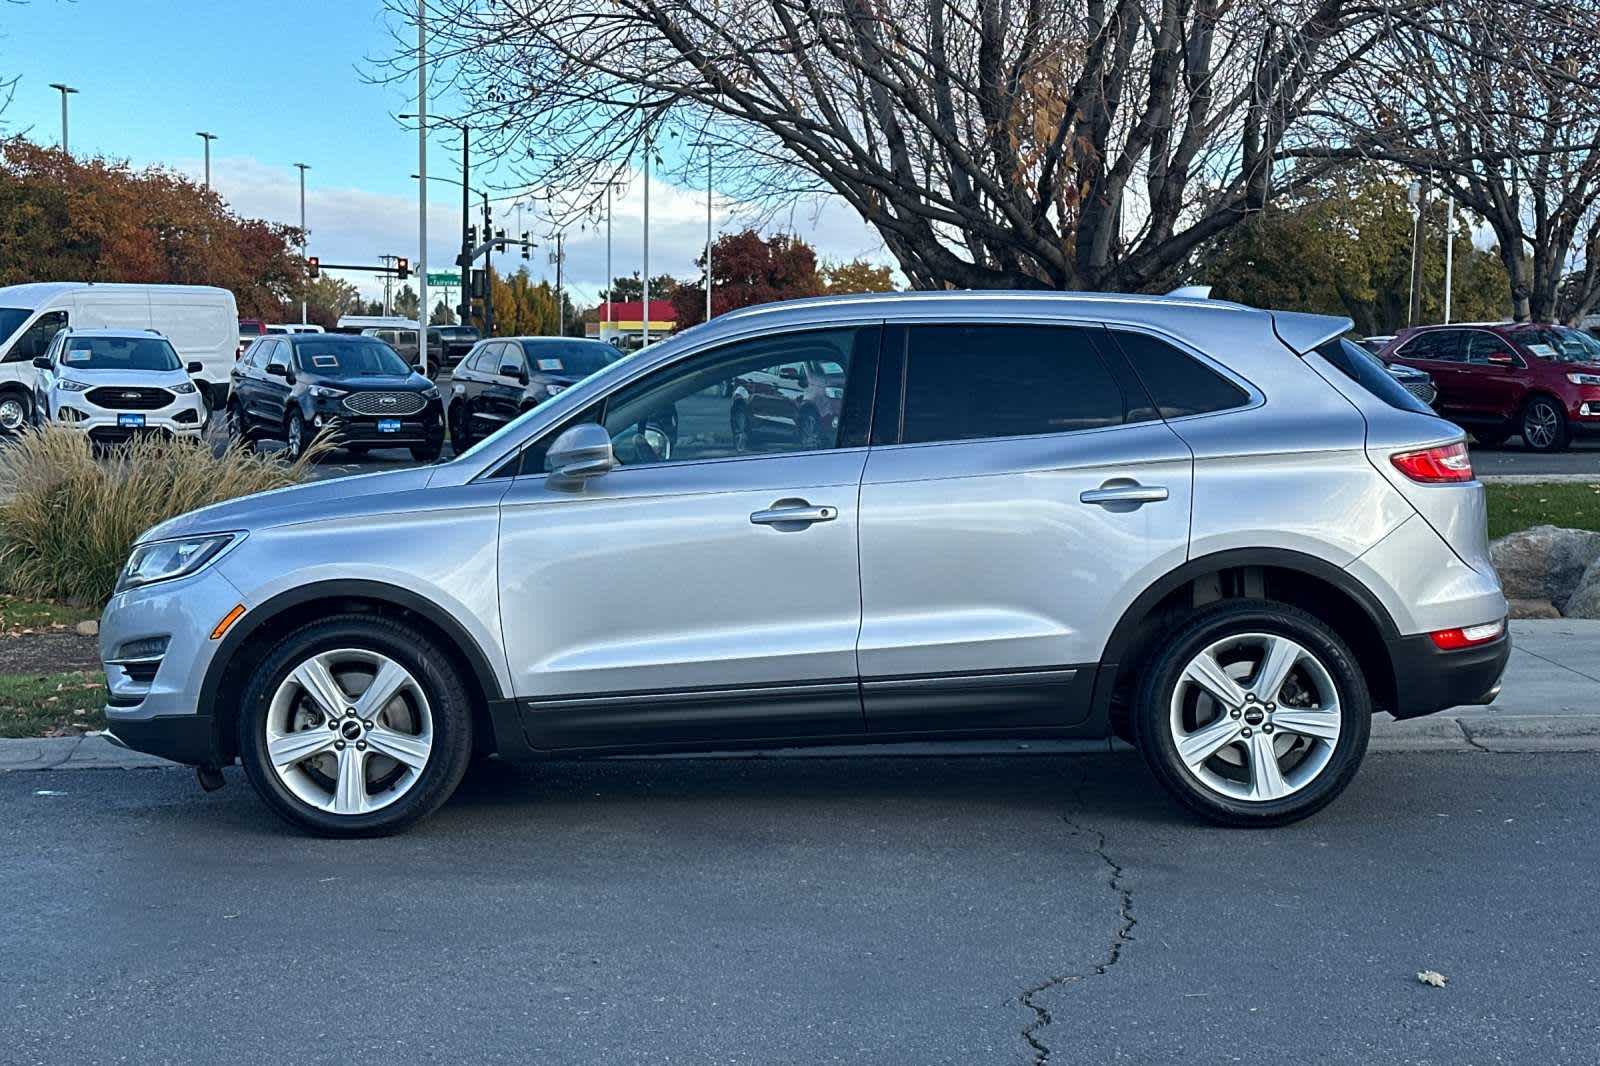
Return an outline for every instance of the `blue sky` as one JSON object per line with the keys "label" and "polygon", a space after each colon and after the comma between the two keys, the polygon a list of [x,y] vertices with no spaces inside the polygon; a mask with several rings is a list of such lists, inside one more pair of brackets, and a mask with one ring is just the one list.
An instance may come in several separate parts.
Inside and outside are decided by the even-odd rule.
{"label": "blue sky", "polygon": [[[199,177],[203,165],[199,129],[219,135],[212,147],[212,184],[240,213],[290,223],[298,222],[297,162],[309,163],[307,207],[312,252],[329,261],[371,261],[382,253],[417,255],[416,136],[392,117],[414,109],[414,82],[402,87],[368,83],[369,57],[386,54],[392,43],[380,0],[33,0],[19,5],[0,0],[0,79],[21,76],[10,106],[0,116],[0,127],[52,145],[59,142],[59,96],[48,84],[63,81],[81,90],[70,100],[70,146],[75,154],[93,153],[167,165]],[[652,189],[651,271],[693,276],[704,238],[704,190],[673,189],[658,182]],[[794,227],[826,256],[849,258],[861,253],[885,262],[881,248],[849,212],[832,207],[796,214]],[[459,190],[438,182],[430,195],[430,257],[436,269],[452,269],[460,222]],[[580,297],[597,290],[604,280],[604,243],[599,232],[567,232],[567,276]],[[615,206],[614,264],[618,275],[638,270],[643,239],[638,183]],[[454,176],[460,170],[453,131],[440,131],[430,146],[430,173]],[[717,205],[718,229],[736,225],[737,205]],[[546,248],[529,265],[553,277]],[[515,214],[505,211],[496,222],[514,231]],[[523,228],[541,229],[530,213]],[[514,268],[521,260],[508,256],[501,265]]]}

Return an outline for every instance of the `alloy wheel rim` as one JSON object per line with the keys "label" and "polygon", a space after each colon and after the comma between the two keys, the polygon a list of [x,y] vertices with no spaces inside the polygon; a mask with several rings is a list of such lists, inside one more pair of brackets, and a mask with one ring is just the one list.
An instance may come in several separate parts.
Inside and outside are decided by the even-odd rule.
{"label": "alloy wheel rim", "polygon": [[1524,435],[1528,442],[1536,447],[1547,447],[1555,441],[1557,424],[1557,414],[1549,404],[1540,402],[1530,407],[1524,423]]}
{"label": "alloy wheel rim", "polygon": [[300,420],[296,417],[291,420],[288,433],[288,446],[293,455],[297,457],[301,452],[302,446],[303,428]]}
{"label": "alloy wheel rim", "polygon": [[1342,712],[1337,689],[1326,666],[1308,649],[1287,637],[1260,631],[1226,637],[1199,651],[1183,669],[1169,705],[1169,731],[1179,758],[1189,774],[1205,789],[1235,801],[1266,803],[1284,799],[1310,786],[1328,767],[1340,736]]}
{"label": "alloy wheel rim", "polygon": [[319,810],[341,816],[365,815],[392,805],[412,789],[429,763],[434,736],[431,709],[425,693],[411,672],[386,655],[365,649],[341,649],[313,654],[298,664],[279,685],[268,707],[265,728],[267,762],[280,783],[300,801]]}
{"label": "alloy wheel rim", "polygon": [[13,398],[0,401],[0,428],[10,431],[18,429],[22,425],[25,416],[21,402]]}

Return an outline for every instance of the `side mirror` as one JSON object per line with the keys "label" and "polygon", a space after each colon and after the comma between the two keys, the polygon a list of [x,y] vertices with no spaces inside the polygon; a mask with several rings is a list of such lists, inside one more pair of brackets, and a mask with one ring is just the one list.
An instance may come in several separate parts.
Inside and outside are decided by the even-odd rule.
{"label": "side mirror", "polygon": [[500,376],[506,377],[518,380],[521,384],[527,384],[528,380],[528,376],[525,370],[520,365],[508,363],[500,366],[499,371]]}
{"label": "side mirror", "polygon": [[204,368],[202,363],[198,361],[191,361],[187,363],[186,372],[191,375],[199,374],[203,372]]}
{"label": "side mirror", "polygon": [[589,478],[605,474],[617,466],[610,435],[602,425],[586,422],[571,427],[560,434],[550,446],[545,457],[550,482],[577,485]]}
{"label": "side mirror", "polygon": [[265,367],[265,371],[268,375],[288,378],[288,369],[285,364],[270,363]]}
{"label": "side mirror", "polygon": [[50,370],[52,366],[51,360],[46,356],[39,356],[32,359],[32,364],[35,368],[43,370]]}
{"label": "side mirror", "polygon": [[788,380],[799,381],[803,380],[802,374],[798,368],[787,366],[783,366],[778,371],[780,378]]}

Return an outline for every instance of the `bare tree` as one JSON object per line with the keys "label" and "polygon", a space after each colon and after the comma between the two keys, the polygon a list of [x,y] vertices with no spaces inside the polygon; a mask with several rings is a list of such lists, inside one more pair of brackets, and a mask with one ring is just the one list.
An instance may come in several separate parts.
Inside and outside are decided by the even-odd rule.
{"label": "bare tree", "polygon": [[1481,219],[1492,229],[1510,281],[1512,310],[1516,319],[1550,321],[1565,307],[1568,317],[1579,317],[1600,302],[1600,62],[1600,0],[1455,0],[1437,6],[1436,18],[1399,18],[1377,54],[1394,75],[1364,90],[1330,93],[1329,124],[1341,131],[1326,142],[1290,152],[1302,158],[1380,159],[1402,164]]}
{"label": "bare tree", "polygon": [[[1331,136],[1325,101],[1378,49],[1396,22],[1426,13],[1423,0],[430,0],[429,24],[439,84],[463,98],[479,149],[513,160],[524,182],[566,190],[593,190],[622,173],[643,147],[697,175],[706,150],[717,153],[723,193],[770,210],[818,194],[840,197],[873,226],[915,286],[1147,289],[1171,283],[1197,246],[1263,207],[1271,198],[1315,180],[1341,161],[1302,152]],[[402,79],[414,57],[398,42],[384,75]],[[397,24],[415,18],[410,0],[389,0]],[[572,200],[573,210],[589,208],[598,192]]]}

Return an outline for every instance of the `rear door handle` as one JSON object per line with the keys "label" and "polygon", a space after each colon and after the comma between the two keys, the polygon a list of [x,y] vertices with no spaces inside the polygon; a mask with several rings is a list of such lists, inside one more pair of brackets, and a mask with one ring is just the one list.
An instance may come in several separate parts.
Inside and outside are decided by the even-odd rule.
{"label": "rear door handle", "polygon": [[1080,501],[1087,504],[1103,505],[1120,504],[1140,504],[1164,501],[1169,498],[1168,488],[1161,486],[1147,486],[1136,483],[1103,486],[1097,489],[1083,491],[1080,495]]}
{"label": "rear door handle", "polygon": [[831,521],[838,517],[838,508],[827,506],[796,505],[770,508],[752,513],[749,520],[754,524],[766,525],[803,524]]}

